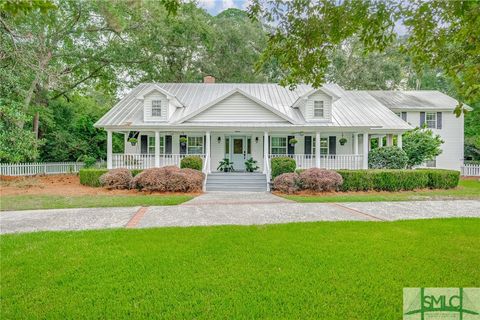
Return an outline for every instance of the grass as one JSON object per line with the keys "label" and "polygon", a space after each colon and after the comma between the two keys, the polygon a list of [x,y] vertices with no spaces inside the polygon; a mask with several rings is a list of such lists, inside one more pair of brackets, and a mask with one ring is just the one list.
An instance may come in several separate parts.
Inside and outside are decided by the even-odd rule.
{"label": "grass", "polygon": [[461,180],[457,189],[441,190],[404,191],[402,192],[385,192],[345,193],[335,193],[331,194],[327,193],[322,195],[282,195],[282,197],[299,202],[364,202],[387,201],[397,201],[447,199],[480,199],[480,181],[476,180]]}
{"label": "grass", "polygon": [[94,195],[72,196],[40,195],[25,195],[1,196],[0,203],[1,210],[17,210],[40,209],[78,208],[97,207],[116,207],[139,206],[153,206],[176,205],[192,199],[195,196],[185,195],[145,195]]}
{"label": "grass", "polygon": [[402,310],[402,288],[407,287],[480,287],[480,219],[439,219],[381,223],[373,222],[326,222],[244,227],[235,226],[70,232],[50,232],[0,236],[1,270],[0,310],[4,319],[29,318],[73,318],[138,319],[155,318],[178,319],[258,319],[400,319]]}

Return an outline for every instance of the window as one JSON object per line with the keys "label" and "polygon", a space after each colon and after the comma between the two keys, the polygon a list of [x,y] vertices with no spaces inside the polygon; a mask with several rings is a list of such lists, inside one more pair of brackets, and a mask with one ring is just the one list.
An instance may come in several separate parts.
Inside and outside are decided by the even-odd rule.
{"label": "window", "polygon": [[400,118],[402,118],[402,113],[400,112],[395,112],[396,115]]}
{"label": "window", "polygon": [[[155,154],[155,137],[153,136],[149,136],[148,139],[148,154]],[[162,136],[160,136],[160,154],[163,154],[164,152],[164,137]]]}
{"label": "window", "polygon": [[287,153],[287,138],[285,137],[271,137],[271,154],[279,154],[286,155]]}
{"label": "window", "polygon": [[[328,138],[325,137],[320,139],[320,154],[323,155],[327,155],[329,152],[329,147]],[[313,137],[312,142],[312,154],[315,155],[316,153],[316,139],[317,138]]]}
{"label": "window", "polygon": [[201,136],[189,136],[188,139],[187,153],[190,154],[203,154],[203,137]]}
{"label": "window", "polygon": [[225,154],[226,154],[225,158],[230,158],[230,139],[231,138],[227,137],[225,139]]}
{"label": "window", "polygon": [[436,113],[434,112],[430,112],[426,113],[426,122],[427,128],[436,128],[437,120]]}
{"label": "window", "polygon": [[324,118],[324,102],[322,101],[314,101],[314,118]]}
{"label": "window", "polygon": [[152,116],[155,117],[161,117],[162,115],[162,111],[161,100],[152,100]]}

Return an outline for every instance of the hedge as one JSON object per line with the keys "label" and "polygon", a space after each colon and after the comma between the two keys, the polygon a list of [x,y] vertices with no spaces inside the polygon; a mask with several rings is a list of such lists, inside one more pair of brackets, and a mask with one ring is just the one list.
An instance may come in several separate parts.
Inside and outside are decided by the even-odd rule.
{"label": "hedge", "polygon": [[287,157],[280,157],[276,158],[271,159],[271,177],[273,181],[277,176],[278,176],[284,173],[290,173],[295,172],[296,166],[296,162],[294,159]]}
{"label": "hedge", "polygon": [[[105,169],[91,168],[85,168],[87,169],[82,169],[79,171],[80,183],[83,185],[94,187],[99,187],[101,186],[100,181],[100,176],[101,176],[109,171],[110,170]],[[132,169],[134,170],[130,170],[133,176],[135,176],[144,170],[138,169]]]}
{"label": "hedge", "polygon": [[342,176],[344,181],[339,189],[342,191],[367,191],[371,190],[382,191],[395,191],[421,189],[429,188],[434,189],[445,189],[457,187],[459,180],[459,172],[451,170],[424,169],[426,170],[336,170]]}
{"label": "hedge", "polygon": [[180,164],[180,168],[187,168],[194,169],[200,171],[202,171],[202,158],[198,156],[189,156],[182,158]]}

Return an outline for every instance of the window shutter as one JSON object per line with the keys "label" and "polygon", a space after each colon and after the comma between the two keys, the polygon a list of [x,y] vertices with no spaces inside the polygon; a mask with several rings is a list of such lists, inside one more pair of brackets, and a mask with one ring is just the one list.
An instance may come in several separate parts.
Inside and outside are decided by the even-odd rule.
{"label": "window shutter", "polygon": [[140,139],[141,145],[141,154],[147,154],[148,152],[148,137],[145,135],[141,135],[141,141]]}
{"label": "window shutter", "polygon": [[165,154],[172,154],[172,136],[170,135],[166,135],[165,138]]}
{"label": "window shutter", "polygon": [[305,136],[304,139],[304,154],[306,154],[310,155],[312,152],[312,136]]}
{"label": "window shutter", "polygon": [[[183,146],[181,142],[180,141],[179,145],[180,145],[179,151],[180,149],[180,154],[186,154],[187,149],[187,145],[186,142]],[[185,138],[188,136],[184,135],[180,135],[180,138],[185,137]]]}
{"label": "window shutter", "polygon": [[329,154],[335,155],[336,153],[336,136],[330,136],[329,139]]}
{"label": "window shutter", "polygon": [[425,122],[425,112],[420,112],[420,128],[422,128],[424,126]]}
{"label": "window shutter", "polygon": [[295,151],[295,146],[290,145],[289,141],[291,141],[289,140],[295,138],[295,136],[288,136],[287,139],[287,151],[288,155],[293,155],[295,153],[294,149]]}
{"label": "window shutter", "polygon": [[401,112],[401,116],[402,120],[407,121],[407,112]]}
{"label": "window shutter", "polygon": [[437,129],[442,129],[442,112],[437,112]]}
{"label": "window shutter", "polygon": [[203,154],[206,154],[206,135],[203,136],[203,141],[202,146]]}

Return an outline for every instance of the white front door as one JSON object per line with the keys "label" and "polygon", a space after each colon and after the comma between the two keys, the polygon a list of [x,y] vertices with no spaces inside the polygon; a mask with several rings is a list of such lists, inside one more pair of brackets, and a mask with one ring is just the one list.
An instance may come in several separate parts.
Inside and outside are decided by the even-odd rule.
{"label": "white front door", "polygon": [[244,137],[232,137],[231,140],[232,147],[231,148],[231,161],[233,162],[233,166],[236,172],[237,171],[244,171],[245,169],[246,153],[246,138]]}

